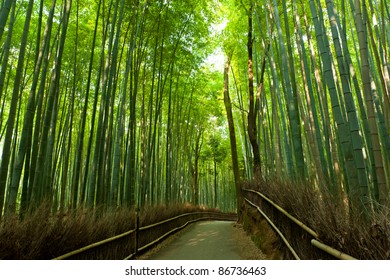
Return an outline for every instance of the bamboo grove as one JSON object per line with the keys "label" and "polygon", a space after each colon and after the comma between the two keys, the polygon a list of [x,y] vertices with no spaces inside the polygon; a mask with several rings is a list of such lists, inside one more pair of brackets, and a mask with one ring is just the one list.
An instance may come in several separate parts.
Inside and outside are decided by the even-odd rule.
{"label": "bamboo grove", "polygon": [[0,214],[5,215],[25,212],[44,203],[50,203],[54,212],[79,206],[96,207],[141,207],[151,205],[186,202],[229,210],[234,209],[232,178],[227,157],[228,138],[219,135],[224,119],[216,95],[222,88],[217,81],[211,84],[210,79],[214,74],[202,65],[210,49],[207,44],[211,37],[208,26],[212,23],[214,4],[208,1],[158,1],[120,0],[10,1],[6,0],[2,2],[0,18],[1,61],[0,86],[1,121]]}
{"label": "bamboo grove", "polygon": [[224,32],[224,51],[229,58],[228,63],[230,83],[230,95],[239,108],[234,115],[236,123],[241,129],[240,133],[248,178],[255,176],[307,182],[319,189],[326,189],[340,197],[348,198],[365,209],[387,204],[389,196],[390,157],[390,97],[389,93],[390,85],[389,71],[390,17],[388,1],[378,0],[371,1],[361,0],[279,0],[249,0],[245,1],[231,1],[229,11],[229,21]]}
{"label": "bamboo grove", "polygon": [[[0,216],[24,213],[37,207],[42,203],[49,203],[54,212],[80,207],[133,207],[184,202],[230,210],[239,205],[240,185],[241,180],[282,178],[287,181],[297,181],[319,189],[325,189],[344,199],[356,201],[364,208],[388,204],[390,173],[390,78],[389,74],[390,12],[388,1],[382,0],[195,0],[49,0],[2,0],[0,14]],[[219,51],[224,53],[226,65],[213,68],[206,61]]]}

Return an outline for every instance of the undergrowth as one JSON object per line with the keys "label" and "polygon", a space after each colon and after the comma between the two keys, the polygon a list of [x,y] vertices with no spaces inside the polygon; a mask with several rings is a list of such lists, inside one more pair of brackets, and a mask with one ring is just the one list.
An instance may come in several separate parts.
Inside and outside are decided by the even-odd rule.
{"label": "undergrowth", "polygon": [[291,214],[318,233],[321,240],[326,244],[352,256],[359,259],[372,259],[377,260],[390,258],[390,211],[388,207],[375,207],[378,209],[368,209],[364,212],[353,205],[345,198],[331,195],[328,191],[321,191],[305,184],[293,183],[287,183],[277,179],[258,182],[250,182],[244,183],[244,188],[256,190],[260,191]]}
{"label": "undergrowth", "polygon": [[[136,214],[134,210],[125,208],[113,210],[90,209],[82,208],[52,215],[48,205],[42,205],[32,214],[22,219],[16,216],[7,218],[0,221],[0,259],[9,259],[13,260],[20,259],[29,260],[36,259],[52,259],[61,255],[88,245],[122,233],[131,230],[135,228]],[[148,225],[183,213],[201,211],[205,211],[202,208],[189,205],[182,205],[178,204],[173,206],[163,206],[147,207],[140,211],[140,225]]]}
{"label": "undergrowth", "polygon": [[253,242],[263,253],[267,258],[267,259],[274,260],[282,259],[282,255],[278,247],[279,247],[280,242],[277,235],[268,224],[267,221],[260,216],[258,214],[254,209],[248,208],[243,216],[242,221],[243,227],[246,232],[250,235]]}

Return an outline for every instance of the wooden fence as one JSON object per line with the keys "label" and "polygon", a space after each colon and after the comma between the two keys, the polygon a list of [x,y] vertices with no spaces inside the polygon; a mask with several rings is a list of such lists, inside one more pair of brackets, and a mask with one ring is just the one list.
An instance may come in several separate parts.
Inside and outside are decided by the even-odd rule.
{"label": "wooden fence", "polygon": [[150,248],[158,243],[170,235],[185,227],[191,223],[202,220],[236,220],[238,215],[216,212],[194,212],[192,213],[185,213],[150,225],[142,226],[141,228],[139,221],[139,214],[136,218],[135,228],[123,233],[89,245],[57,257],[53,260],[76,259],[92,260],[103,259],[129,259],[134,258],[137,254]]}
{"label": "wooden fence", "polygon": [[246,204],[256,209],[267,221],[279,236],[289,251],[292,258],[299,260],[300,259],[319,259],[317,258],[330,259],[355,260],[355,258],[323,243],[316,232],[300,221],[263,194],[257,191],[249,189],[245,189],[243,190],[246,194],[244,198]]}

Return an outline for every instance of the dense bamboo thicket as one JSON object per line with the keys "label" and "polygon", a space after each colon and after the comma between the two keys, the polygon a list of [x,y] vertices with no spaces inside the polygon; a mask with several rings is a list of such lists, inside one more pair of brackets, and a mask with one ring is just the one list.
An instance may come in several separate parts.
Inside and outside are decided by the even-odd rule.
{"label": "dense bamboo thicket", "polygon": [[232,57],[229,75],[234,78],[230,84],[232,100],[240,110],[235,110],[234,118],[239,129],[245,173],[245,178],[250,179],[254,176],[265,178],[278,177],[290,181],[310,182],[311,187],[328,191],[338,197],[357,204],[362,209],[369,210],[388,205],[390,174],[390,157],[389,48],[389,5],[387,1],[301,0],[249,0],[245,1],[230,1],[225,7],[228,19],[222,36],[225,54]]}
{"label": "dense bamboo thicket", "polygon": [[281,178],[288,182],[299,182],[311,188],[328,192],[346,205],[354,204],[363,214],[389,206],[390,158],[390,69],[389,56],[390,34],[390,8],[387,0],[212,0],[158,0],[80,0],[22,1],[2,0],[0,13],[0,217],[20,215],[35,209],[44,202],[50,204],[52,213],[83,207],[104,209],[180,203],[185,202],[228,210],[240,208],[240,184],[243,180]]}
{"label": "dense bamboo thicket", "polygon": [[228,138],[219,132],[224,130],[224,121],[220,103],[217,97],[222,87],[222,79],[203,62],[212,49],[208,44],[212,35],[209,26],[214,20],[215,3],[208,1],[178,1],[100,0],[32,1],[1,1],[0,21],[1,70],[0,75],[0,147],[1,157],[0,176],[0,216],[33,210],[43,202],[51,204],[53,212],[80,207],[133,207],[184,202],[230,210],[235,208],[233,180],[227,156]]}

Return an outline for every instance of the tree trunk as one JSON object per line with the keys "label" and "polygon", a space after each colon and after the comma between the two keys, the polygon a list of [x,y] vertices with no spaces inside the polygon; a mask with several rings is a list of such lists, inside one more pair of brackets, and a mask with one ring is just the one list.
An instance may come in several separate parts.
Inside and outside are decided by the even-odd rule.
{"label": "tree trunk", "polygon": [[248,125],[247,127],[249,139],[252,147],[253,158],[254,178],[261,178],[261,161],[258,142],[257,138],[256,113],[255,101],[254,90],[253,63],[253,40],[252,36],[253,22],[253,1],[251,0],[248,12],[248,40],[247,44],[248,56],[248,78],[249,100]]}
{"label": "tree trunk", "polygon": [[[367,114],[369,123],[370,135],[372,143],[372,152],[374,156],[374,160],[375,168],[372,172],[376,172],[377,184],[379,192],[379,202],[384,205],[385,205],[388,200],[388,194],[389,192],[386,183],[383,160],[381,150],[375,113],[372,93],[371,88],[370,67],[368,59],[368,52],[367,31],[365,27],[365,23],[363,21],[361,5],[360,0],[355,0],[355,5],[356,13],[355,17],[359,43],[362,72],[363,89],[367,110]],[[363,7],[366,5],[363,2]]]}
{"label": "tree trunk", "polygon": [[232,111],[232,106],[229,93],[229,75],[230,61],[231,55],[229,55],[225,64],[224,73],[224,102],[227,116],[229,132],[230,144],[232,160],[234,178],[236,194],[238,219],[241,220],[242,210],[241,208],[242,204],[241,180],[239,172],[238,158],[236,138],[235,132],[234,121]]}
{"label": "tree trunk", "polygon": [[33,7],[33,0],[30,0],[28,6],[23,32],[18,61],[15,78],[14,79],[14,86],[10,106],[8,117],[7,124],[6,132],[4,141],[2,157],[1,156],[0,177],[0,217],[2,216],[2,212],[8,175],[10,157],[11,155],[11,144],[13,136],[17,106],[22,78],[25,56],[27,44],[28,35],[30,30],[30,26],[31,18]]}

